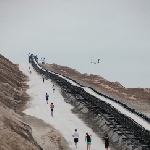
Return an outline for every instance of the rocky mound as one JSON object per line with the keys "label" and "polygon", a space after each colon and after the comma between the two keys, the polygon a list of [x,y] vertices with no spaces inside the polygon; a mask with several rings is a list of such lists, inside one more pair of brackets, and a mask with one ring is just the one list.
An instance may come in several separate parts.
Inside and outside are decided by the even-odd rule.
{"label": "rocky mound", "polygon": [[41,149],[40,147],[37,143],[33,138],[31,133],[31,129],[28,125],[21,121],[20,117],[21,111],[28,98],[27,94],[25,92],[27,86],[24,82],[28,79],[27,78],[19,69],[17,65],[15,65],[7,59],[4,56],[0,55],[0,142],[0,150],[33,150],[31,149],[37,150]]}

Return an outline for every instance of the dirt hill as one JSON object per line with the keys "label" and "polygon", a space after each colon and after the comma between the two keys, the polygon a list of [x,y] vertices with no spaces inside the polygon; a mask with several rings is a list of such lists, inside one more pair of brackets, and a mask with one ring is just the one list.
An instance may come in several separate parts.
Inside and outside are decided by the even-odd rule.
{"label": "dirt hill", "polygon": [[[31,107],[27,103],[30,99],[29,95],[26,94],[26,90],[30,87],[27,85],[27,81],[29,81],[29,78],[20,71],[18,65],[14,64],[3,56],[1,54],[0,57],[0,150],[55,150],[71,150],[68,146],[68,144],[64,138],[61,133],[52,126],[49,124],[47,124],[41,120],[24,114],[22,111],[28,107]],[[30,63],[29,66],[31,66]]]}
{"label": "dirt hill", "polygon": [[34,139],[31,134],[32,130],[30,126],[20,120],[22,114],[21,111],[23,107],[28,99],[28,95],[25,92],[27,87],[28,87],[25,83],[25,82],[28,78],[20,71],[19,70],[18,66],[14,64],[7,59],[1,55],[0,56],[0,150],[38,150],[42,149],[40,147]]}

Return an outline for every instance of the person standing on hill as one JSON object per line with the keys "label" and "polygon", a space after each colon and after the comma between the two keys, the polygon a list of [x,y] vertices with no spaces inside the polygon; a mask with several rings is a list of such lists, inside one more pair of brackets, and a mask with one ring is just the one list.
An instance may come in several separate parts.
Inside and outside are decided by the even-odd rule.
{"label": "person standing on hill", "polygon": [[109,145],[109,141],[110,139],[108,135],[108,133],[106,133],[105,137],[102,138],[105,140],[105,150],[108,150]]}
{"label": "person standing on hill", "polygon": [[55,91],[55,86],[54,85],[52,86],[53,92],[54,94]]}
{"label": "person standing on hill", "polygon": [[90,150],[91,140],[91,135],[88,135],[88,133],[86,133],[85,140],[87,143],[87,150]]}
{"label": "person standing on hill", "polygon": [[54,105],[52,102],[50,105],[51,113],[52,118],[53,117],[53,113]]}
{"label": "person standing on hill", "polygon": [[74,138],[74,142],[77,149],[77,144],[79,137],[79,132],[78,134],[77,129],[75,129],[75,131],[73,135],[72,135]]}
{"label": "person standing on hill", "polygon": [[45,94],[47,104],[48,104],[48,100],[49,96],[46,92],[46,96]]}
{"label": "person standing on hill", "polygon": [[30,67],[29,68],[29,73],[31,74],[32,73]]}
{"label": "person standing on hill", "polygon": [[30,72],[30,66],[29,68],[29,74]]}

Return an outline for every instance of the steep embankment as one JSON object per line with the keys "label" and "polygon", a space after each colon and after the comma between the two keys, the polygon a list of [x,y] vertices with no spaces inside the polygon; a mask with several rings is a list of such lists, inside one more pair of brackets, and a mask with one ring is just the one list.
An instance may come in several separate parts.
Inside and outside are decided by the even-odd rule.
{"label": "steep embankment", "polygon": [[26,124],[20,120],[20,117],[21,111],[28,98],[27,94],[25,93],[27,85],[23,82],[28,79],[27,78],[21,71],[20,72],[17,65],[15,65],[7,59],[1,55],[0,56],[0,142],[0,150],[30,150],[32,149],[37,150],[41,149],[33,138],[31,132],[31,127]]}
{"label": "steep embankment", "polygon": [[41,64],[43,68],[62,74],[69,77],[86,86],[88,86],[92,87],[98,91],[115,98],[140,111],[149,115],[150,115],[150,88],[126,88],[116,81],[117,82],[111,82],[107,80],[100,76],[91,74],[90,75],[86,74],[82,74],[79,72],[75,70],[65,66],[61,66],[56,64]]}

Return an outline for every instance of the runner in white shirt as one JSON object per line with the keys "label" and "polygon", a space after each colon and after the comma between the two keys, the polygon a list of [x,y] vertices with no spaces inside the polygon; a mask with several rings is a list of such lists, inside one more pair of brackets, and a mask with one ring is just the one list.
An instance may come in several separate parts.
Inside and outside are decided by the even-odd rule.
{"label": "runner in white shirt", "polygon": [[77,141],[78,143],[79,133],[78,134],[77,129],[75,129],[75,131],[73,135],[72,135],[74,138],[74,140],[76,148],[77,148]]}

